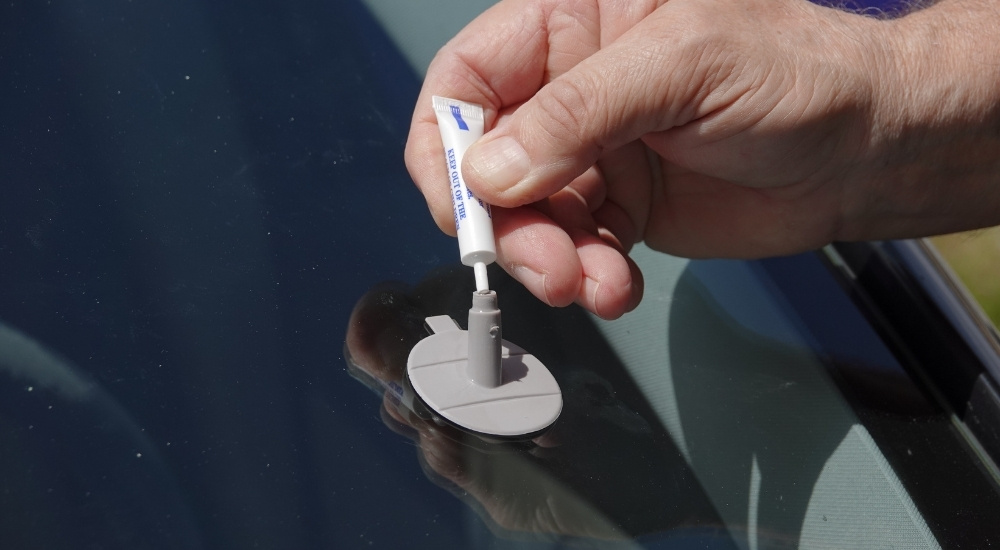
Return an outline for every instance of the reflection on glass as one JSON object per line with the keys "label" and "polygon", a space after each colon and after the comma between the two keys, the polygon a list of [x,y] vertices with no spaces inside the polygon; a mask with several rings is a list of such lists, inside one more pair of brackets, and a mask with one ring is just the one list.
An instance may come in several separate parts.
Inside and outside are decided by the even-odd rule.
{"label": "reflection on glass", "polygon": [[645,271],[661,274],[647,286],[647,297],[637,312],[617,323],[597,321],[599,327],[653,406],[739,545],[746,548],[877,547],[888,543],[910,548],[934,548],[938,545],[894,473],[839,391],[824,363],[832,361],[847,369],[852,363],[878,380],[894,361],[884,350],[873,352],[858,342],[851,356],[824,357],[815,340],[757,264],[745,262],[721,261],[690,262],[640,249],[634,253]]}
{"label": "reflection on glass", "polygon": [[537,347],[563,388],[565,403],[561,417],[549,431],[527,443],[488,442],[440,422],[425,410],[406,384],[404,373],[407,352],[424,333],[422,318],[431,314],[450,314],[460,319],[472,289],[465,269],[438,273],[411,290],[398,285],[381,285],[362,298],[352,314],[345,353],[353,376],[383,396],[382,417],[387,426],[417,443],[420,465],[431,480],[463,500],[501,539],[544,541],[573,539],[576,544],[612,544],[630,547],[633,539],[697,540],[716,548],[735,547],[684,460],[644,401],[586,315],[574,307],[555,311],[538,303],[499,271],[490,277],[497,280],[507,334]]}

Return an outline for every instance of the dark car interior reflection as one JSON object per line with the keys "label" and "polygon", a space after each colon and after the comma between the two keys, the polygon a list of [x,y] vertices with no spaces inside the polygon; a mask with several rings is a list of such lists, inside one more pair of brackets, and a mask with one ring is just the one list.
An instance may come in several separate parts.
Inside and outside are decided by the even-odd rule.
{"label": "dark car interior reflection", "polygon": [[552,370],[565,394],[565,413],[549,431],[527,442],[482,441],[438,422],[409,397],[400,374],[411,346],[425,335],[424,316],[447,314],[464,323],[474,277],[457,263],[457,245],[434,225],[402,162],[402,153],[421,77],[364,3],[352,0],[150,0],[142,2],[62,0],[7,3],[0,19],[0,145],[0,548],[529,548],[766,548],[872,546],[969,548],[1000,544],[997,468],[1000,419],[989,345],[970,346],[958,322],[919,292],[920,268],[874,243],[842,248],[839,264],[828,251],[754,262],[682,260],[635,247],[648,284],[641,310],[612,323],[593,318],[576,307],[550,309],[497,269],[492,270],[509,339],[528,349]]}
{"label": "dark car interior reflection", "polygon": [[[460,268],[433,274],[412,290],[400,285],[379,285],[357,304],[348,333],[346,354],[360,376],[369,375],[369,385],[383,396],[386,423],[418,443],[418,457],[430,479],[454,492],[497,531],[613,537],[618,533],[632,537],[700,532],[706,542],[736,544],[729,535],[752,529],[754,538],[769,547],[796,547],[822,471],[859,419],[889,458],[933,530],[949,540],[975,540],[984,533],[968,530],[968,517],[987,518],[999,503],[995,491],[984,482],[973,458],[956,446],[948,415],[903,368],[839,287],[817,254],[748,263],[751,272],[769,288],[809,336],[804,346],[767,333],[766,318],[725,295],[736,262],[690,262],[679,278],[669,305],[670,331],[666,336],[677,407],[695,421],[685,433],[686,454],[679,450],[648,401],[588,317],[576,308],[546,309],[500,273],[506,331],[533,350],[551,367],[564,392],[567,410],[549,433],[527,444],[487,443],[435,420],[405,388],[405,353],[422,334],[421,316],[447,314],[462,320],[472,288]],[[600,512],[607,529],[586,531],[571,523],[526,521],[522,518],[559,517],[558,512],[539,513],[538,481],[493,468],[514,455],[543,466],[547,475],[573,489],[575,498]],[[755,499],[774,499],[773,506],[761,504],[753,526],[722,522],[687,461],[718,464],[711,475],[731,478],[712,481],[737,492],[756,491]],[[940,498],[941,484],[927,480],[927,466],[949,469],[949,484],[977,497],[974,506]],[[826,384],[835,386],[855,416],[837,412],[840,403],[831,402]],[[918,472],[898,454],[924,456]],[[826,367],[818,374],[802,366],[818,357]],[[483,490],[474,482],[486,475],[494,492]],[[502,514],[482,503],[505,503]],[[598,480],[613,480],[610,493]]]}
{"label": "dark car interior reflection", "polygon": [[417,443],[418,459],[430,479],[462,499],[496,532],[508,538],[565,539],[625,540],[675,531],[675,537],[702,537],[716,548],[734,548],[719,519],[676,447],[585,313],[579,308],[552,309],[543,305],[499,269],[489,274],[506,309],[505,337],[522,342],[550,367],[563,389],[565,404],[561,417],[549,431],[528,442],[489,441],[464,432],[433,417],[406,386],[405,363],[408,350],[425,332],[423,316],[446,314],[461,320],[467,315],[473,282],[463,266],[436,271],[411,290],[400,284],[380,284],[360,300],[351,316],[345,352],[355,377],[382,395],[383,418],[388,426]]}

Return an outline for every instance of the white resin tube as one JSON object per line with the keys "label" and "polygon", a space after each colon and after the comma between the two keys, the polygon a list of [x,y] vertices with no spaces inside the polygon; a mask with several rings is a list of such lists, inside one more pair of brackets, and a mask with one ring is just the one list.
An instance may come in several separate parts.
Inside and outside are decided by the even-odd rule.
{"label": "white resin tube", "polygon": [[455,224],[458,236],[461,261],[465,265],[474,267],[477,291],[484,292],[489,290],[486,265],[496,260],[496,254],[490,206],[477,198],[466,186],[461,170],[463,156],[468,147],[484,134],[484,114],[481,106],[441,97],[433,96],[433,103],[444,147],[454,211]]}

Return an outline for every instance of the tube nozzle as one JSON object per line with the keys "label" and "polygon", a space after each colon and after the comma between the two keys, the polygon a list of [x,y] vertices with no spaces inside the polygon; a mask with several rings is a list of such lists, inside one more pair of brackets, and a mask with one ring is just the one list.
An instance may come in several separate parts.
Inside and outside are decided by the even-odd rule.
{"label": "tube nozzle", "polygon": [[478,262],[474,264],[474,270],[477,292],[489,292],[489,287],[487,268],[485,262]]}

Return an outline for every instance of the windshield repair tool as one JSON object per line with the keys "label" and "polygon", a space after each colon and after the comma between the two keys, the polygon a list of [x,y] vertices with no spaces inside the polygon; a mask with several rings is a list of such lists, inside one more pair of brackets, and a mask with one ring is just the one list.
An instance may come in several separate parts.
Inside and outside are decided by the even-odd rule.
{"label": "windshield repair tool", "polygon": [[489,205],[478,199],[467,189],[460,169],[465,151],[484,132],[484,115],[480,106],[435,96],[433,103],[442,137],[448,169],[462,264],[473,266],[477,290],[473,293],[467,331],[461,330],[456,322],[448,316],[428,317],[426,323],[431,335],[417,343],[411,351],[407,362],[407,375],[414,390],[428,408],[450,423],[483,436],[516,439],[529,438],[539,434],[554,423],[562,409],[562,395],[557,382],[547,368],[535,357],[512,343],[502,340],[500,311],[496,292],[489,289],[486,266],[497,260]]}

